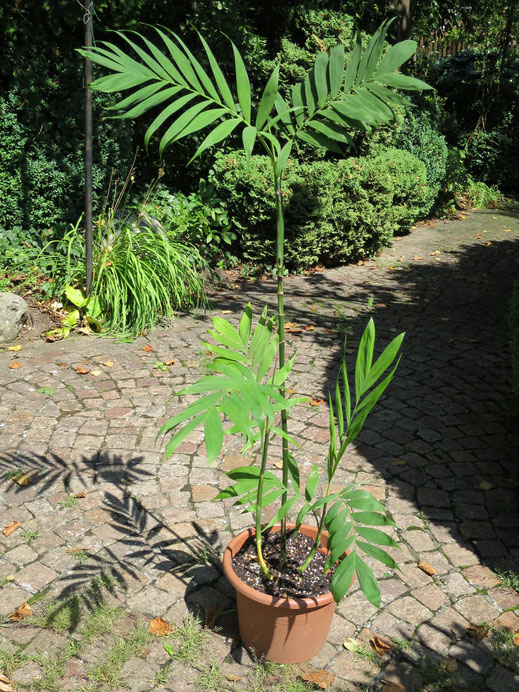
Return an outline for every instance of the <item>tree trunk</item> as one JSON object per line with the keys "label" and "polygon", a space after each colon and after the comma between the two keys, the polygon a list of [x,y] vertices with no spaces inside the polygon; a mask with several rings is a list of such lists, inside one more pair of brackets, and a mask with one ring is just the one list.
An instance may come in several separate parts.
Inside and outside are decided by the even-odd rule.
{"label": "tree trunk", "polygon": [[394,7],[400,16],[397,28],[397,37],[399,41],[408,39],[410,35],[415,4],[415,0],[394,0]]}

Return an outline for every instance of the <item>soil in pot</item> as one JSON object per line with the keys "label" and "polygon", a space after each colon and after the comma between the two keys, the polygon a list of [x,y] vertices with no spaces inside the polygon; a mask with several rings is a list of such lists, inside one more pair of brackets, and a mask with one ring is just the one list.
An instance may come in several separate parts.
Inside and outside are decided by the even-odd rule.
{"label": "soil in pot", "polygon": [[310,552],[314,543],[313,539],[301,533],[292,531],[287,533],[287,561],[284,565],[281,556],[281,534],[279,530],[264,536],[262,540],[263,555],[274,578],[270,580],[266,578],[256,558],[256,548],[255,537],[249,538],[237,554],[232,558],[232,566],[237,577],[250,587],[265,594],[285,598],[311,598],[330,592],[334,569],[324,572],[324,566],[327,559],[327,555],[317,551],[308,567],[301,575],[296,569],[303,564]]}

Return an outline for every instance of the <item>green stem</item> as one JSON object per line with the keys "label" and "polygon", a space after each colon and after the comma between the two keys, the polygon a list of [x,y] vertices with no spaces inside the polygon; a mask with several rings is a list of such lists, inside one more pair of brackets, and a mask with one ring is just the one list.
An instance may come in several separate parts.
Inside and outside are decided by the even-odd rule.
{"label": "green stem", "polygon": [[269,442],[269,429],[266,424],[262,442],[262,456],[260,472],[258,482],[256,501],[256,547],[258,562],[262,568],[265,575],[268,579],[272,580],[273,578],[269,571],[268,566],[263,557],[262,548],[261,503],[263,496],[264,477],[266,469],[267,457]]}
{"label": "green stem", "polygon": [[[320,523],[319,521],[318,525],[318,532],[311,551],[302,565],[297,568],[299,573],[302,574],[307,569],[316,553],[319,545],[320,545],[320,540],[324,526],[324,517],[325,519],[327,504],[322,507]],[[331,480],[329,480],[326,492],[326,495],[328,495],[330,491]]]}
{"label": "green stem", "polygon": [[[278,328],[279,344],[278,348],[279,362],[279,369],[285,366],[285,324],[283,278],[285,269],[284,260],[284,220],[282,194],[282,175],[274,173],[274,182],[276,205],[276,240],[277,256],[276,260],[277,280]],[[285,487],[288,487],[288,440],[283,436],[282,441],[282,481]],[[286,518],[282,518],[281,523],[281,554],[282,560],[286,560]],[[281,428],[286,437],[288,431],[288,418],[286,409],[282,409],[281,414]],[[285,503],[289,497],[286,490],[281,497],[281,502]],[[279,393],[284,398],[286,393],[280,388]]]}

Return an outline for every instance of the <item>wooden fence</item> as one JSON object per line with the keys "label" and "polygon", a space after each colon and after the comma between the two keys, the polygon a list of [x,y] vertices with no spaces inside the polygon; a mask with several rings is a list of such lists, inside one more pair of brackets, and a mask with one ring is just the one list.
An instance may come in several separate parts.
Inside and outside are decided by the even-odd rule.
{"label": "wooden fence", "polygon": [[437,32],[427,38],[421,37],[418,43],[417,54],[428,56],[434,53],[440,57],[453,56],[457,55],[470,46],[467,43],[461,40],[456,41],[447,39],[445,37],[441,32]]}

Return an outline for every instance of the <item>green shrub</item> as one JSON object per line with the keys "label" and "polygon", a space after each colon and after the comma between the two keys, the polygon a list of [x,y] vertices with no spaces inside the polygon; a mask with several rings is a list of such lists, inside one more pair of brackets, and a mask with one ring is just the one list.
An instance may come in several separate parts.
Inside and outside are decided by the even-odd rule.
{"label": "green shrub", "polygon": [[513,379],[513,384],[515,392],[519,395],[519,280],[515,285],[510,304],[510,315],[511,339],[512,357]]}
{"label": "green shrub", "polygon": [[397,146],[410,152],[424,163],[426,170],[428,191],[419,216],[427,216],[433,207],[436,201],[446,174],[447,150],[445,139],[432,125],[427,113],[420,113],[416,115],[408,112],[401,125],[396,141]]}
{"label": "green shrub", "polygon": [[149,215],[160,223],[170,238],[188,243],[197,247],[201,255],[212,265],[223,267],[234,264],[234,259],[229,251],[229,247],[236,238],[236,234],[231,229],[232,225],[229,221],[227,210],[222,201],[216,196],[212,185],[201,179],[197,191],[186,194],[179,191],[172,192],[164,185],[160,183],[148,192],[144,200],[136,200],[136,211],[138,215]]}
{"label": "green shrub", "polygon": [[[283,188],[286,225],[286,242],[285,253],[287,266],[295,270],[305,269],[319,262],[330,264],[341,263],[372,255],[389,243],[394,234],[408,229],[419,216],[428,191],[424,164],[411,154],[402,150],[379,148],[369,156],[336,161],[322,160],[310,164],[293,161],[287,166]],[[275,263],[275,204],[269,163],[266,157],[254,156],[249,167],[243,155],[233,153],[216,157],[212,179],[217,195],[226,203],[230,218],[239,233],[239,251],[246,262],[269,267]]]}
{"label": "green shrub", "polygon": [[502,201],[503,197],[499,190],[494,186],[488,186],[485,182],[469,179],[467,194],[473,206],[479,208],[495,207]]}
{"label": "green shrub", "polygon": [[505,118],[502,126],[489,132],[478,130],[467,140],[466,151],[467,149],[466,165],[469,172],[476,178],[485,182],[490,185],[496,185],[501,189],[515,192],[519,191],[519,169],[517,165],[519,158],[519,125],[512,126],[509,118]]}
{"label": "green shrub", "polygon": [[[76,90],[73,98],[60,104],[60,117],[53,123],[48,122],[48,111],[59,108],[51,88],[43,84],[38,93],[27,99],[15,88],[0,99],[0,229],[17,227],[45,229],[59,222],[70,222],[78,218],[84,206],[84,133],[79,125],[82,121],[82,101]],[[94,114],[96,125],[93,157],[93,198],[95,214],[101,211],[113,169],[125,175],[130,159],[129,127],[122,121],[100,117],[100,103],[107,98],[95,97]],[[72,74],[63,74],[63,80],[72,81]]]}

